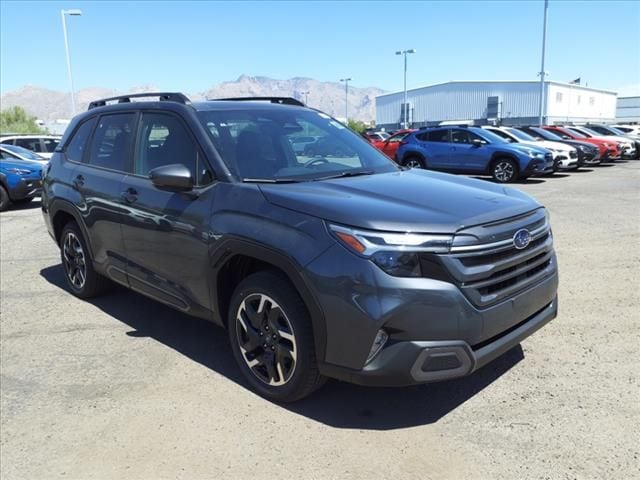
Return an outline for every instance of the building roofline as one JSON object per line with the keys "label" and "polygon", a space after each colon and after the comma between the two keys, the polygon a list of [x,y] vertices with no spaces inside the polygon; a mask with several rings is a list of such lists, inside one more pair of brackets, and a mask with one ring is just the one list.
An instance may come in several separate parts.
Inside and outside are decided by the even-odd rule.
{"label": "building roofline", "polygon": [[[475,81],[471,80],[469,81],[449,81],[426,85],[409,89],[407,89],[407,93],[443,85],[464,84],[533,84],[537,85],[541,82],[533,80],[516,80],[510,81],[506,80],[494,81]],[[603,89],[588,87],[580,85],[557,81],[547,80],[545,83],[572,87],[586,90],[618,95],[617,92]],[[388,92],[374,97],[377,98],[405,93],[403,89],[398,91]]]}

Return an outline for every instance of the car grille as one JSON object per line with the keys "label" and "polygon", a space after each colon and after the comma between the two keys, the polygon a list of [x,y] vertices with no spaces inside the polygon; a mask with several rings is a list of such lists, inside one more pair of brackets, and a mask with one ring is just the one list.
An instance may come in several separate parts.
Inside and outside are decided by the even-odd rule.
{"label": "car grille", "polygon": [[[452,247],[452,254],[439,256],[459,288],[474,305],[480,308],[484,308],[509,298],[541,281],[555,271],[552,233],[548,222],[544,219],[537,219],[529,225],[523,226],[521,218],[516,226],[505,225],[508,237],[498,242]],[[527,247],[520,250],[515,248],[511,236],[521,228],[526,228],[531,234],[531,241]]]}

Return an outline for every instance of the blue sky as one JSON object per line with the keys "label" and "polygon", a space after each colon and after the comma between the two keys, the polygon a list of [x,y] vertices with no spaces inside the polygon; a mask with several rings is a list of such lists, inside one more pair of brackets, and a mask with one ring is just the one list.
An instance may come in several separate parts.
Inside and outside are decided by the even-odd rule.
{"label": "blue sky", "polygon": [[[267,76],[275,78],[308,77],[330,82],[349,75],[354,86],[375,86],[388,90],[402,89],[402,60],[393,51],[404,48],[416,48],[418,53],[409,57],[409,88],[449,80],[532,80],[539,70],[543,0],[526,1],[318,2],[197,2],[17,1],[0,1],[0,89],[4,92],[29,84],[61,90],[68,89],[60,9],[81,8],[84,16],[67,18],[76,89],[99,86],[125,90],[135,85],[152,84],[164,89],[198,92],[222,81],[235,79],[242,74]],[[640,1],[582,1],[550,0],[546,68],[552,80],[567,81],[580,77],[592,87],[627,90],[640,85]]]}

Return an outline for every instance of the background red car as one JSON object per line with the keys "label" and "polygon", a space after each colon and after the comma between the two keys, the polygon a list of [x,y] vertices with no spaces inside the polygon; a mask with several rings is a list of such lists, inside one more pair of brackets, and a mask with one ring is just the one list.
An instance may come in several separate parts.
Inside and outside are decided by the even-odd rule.
{"label": "background red car", "polygon": [[410,133],[416,131],[412,129],[407,129],[405,130],[401,130],[396,132],[386,140],[374,140],[371,142],[375,147],[381,151],[391,159],[395,160],[396,153],[403,139]]}
{"label": "background red car", "polygon": [[602,159],[611,158],[609,159],[619,158],[621,155],[617,142],[592,137],[590,138],[568,129],[557,126],[543,126],[544,129],[555,133],[563,138],[575,140],[590,143],[596,145],[599,149]]}

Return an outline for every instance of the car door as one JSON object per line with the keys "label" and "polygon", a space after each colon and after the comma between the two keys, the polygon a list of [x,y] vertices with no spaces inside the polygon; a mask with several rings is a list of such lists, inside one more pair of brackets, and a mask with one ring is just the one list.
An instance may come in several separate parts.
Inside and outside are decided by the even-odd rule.
{"label": "car door", "polygon": [[448,155],[449,157],[449,141],[449,129],[437,129],[433,130],[429,130],[421,134],[415,136],[424,143],[424,148],[427,158],[426,160],[428,168],[445,169],[449,168]]}
{"label": "car door", "polygon": [[[123,237],[126,250],[128,280],[131,287],[173,307],[186,311],[197,305],[210,308],[208,248],[209,244],[209,218],[216,185],[212,181],[211,171],[195,139],[182,119],[173,113],[153,111],[146,111],[141,114],[133,157],[133,173],[126,178],[122,187],[123,200],[131,212],[122,225]],[[183,164],[190,170],[196,187],[193,191],[183,193],[161,189],[154,186],[149,178],[149,172],[155,168],[173,164]]]}
{"label": "car door", "polygon": [[455,171],[462,171],[471,170],[473,151],[471,141],[468,130],[455,128],[451,128],[450,131],[449,141],[446,145],[446,151],[444,167],[448,170]]}
{"label": "car door", "polygon": [[[130,169],[130,153],[136,125],[137,114],[133,112],[106,114],[83,123],[65,149],[66,159],[78,163],[71,177],[72,186],[78,193],[77,207],[87,231],[96,269],[121,283],[126,283],[126,265],[121,223],[130,213],[129,209],[121,203],[121,184]],[[90,143],[82,143],[81,139],[89,130],[93,130]]]}

